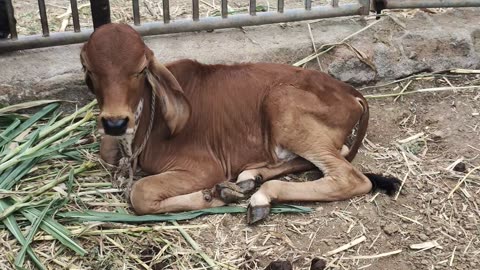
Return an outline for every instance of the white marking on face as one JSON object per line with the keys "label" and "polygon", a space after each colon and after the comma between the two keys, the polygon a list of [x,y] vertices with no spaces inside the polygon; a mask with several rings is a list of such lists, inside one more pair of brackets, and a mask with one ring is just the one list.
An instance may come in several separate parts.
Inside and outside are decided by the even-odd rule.
{"label": "white marking on face", "polygon": [[129,135],[134,133],[135,129],[136,128],[129,128],[126,130],[126,134]]}
{"label": "white marking on face", "polygon": [[98,130],[99,134],[104,135],[105,135],[105,130],[103,128],[99,128]]}
{"label": "white marking on face", "polygon": [[259,190],[253,194],[250,199],[250,205],[254,207],[257,206],[266,206],[270,204],[270,198],[264,194],[261,190]]}

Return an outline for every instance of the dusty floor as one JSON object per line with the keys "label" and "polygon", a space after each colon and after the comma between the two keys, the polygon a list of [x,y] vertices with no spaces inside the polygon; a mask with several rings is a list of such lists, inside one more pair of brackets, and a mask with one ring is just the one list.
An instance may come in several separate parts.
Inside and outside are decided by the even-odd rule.
{"label": "dusty floor", "polygon": [[[314,213],[302,215],[272,215],[265,221],[255,226],[245,226],[245,215],[226,215],[204,217],[180,224],[198,225],[202,227],[187,229],[202,250],[216,261],[241,269],[262,269],[273,259],[288,259],[294,261],[296,269],[308,269],[311,260],[363,236],[366,240],[345,251],[325,257],[332,269],[480,269],[480,171],[474,171],[454,194],[451,199],[447,199],[452,189],[468,172],[480,165],[480,93],[477,88],[473,90],[466,90],[420,93],[400,97],[395,101],[393,97],[381,98],[370,98],[371,117],[368,135],[363,147],[354,162],[362,171],[391,174],[406,181],[397,200],[382,194],[368,195],[343,202],[302,204],[316,209]],[[183,269],[178,262],[174,267],[168,267],[174,260],[195,253],[187,244],[181,243],[184,248],[175,250],[175,256],[163,253],[168,244],[160,245],[156,239],[175,232],[165,232],[161,235],[150,233],[128,233],[115,239],[126,245],[135,241],[135,247],[129,252],[108,244],[104,236],[81,238],[87,248],[99,256],[79,264],[85,269],[117,269],[129,261],[127,269],[142,269],[130,255],[153,258],[152,269]],[[480,85],[480,75],[450,75],[423,78],[410,83],[406,91],[434,87]],[[38,15],[30,5],[22,5],[27,15],[18,17],[21,34],[38,33],[39,28],[25,22]],[[406,80],[401,85],[395,84],[384,87],[363,89],[361,93],[368,94],[398,92],[410,82]],[[111,1],[119,15],[114,15],[116,21],[131,20],[126,1]],[[64,1],[48,1],[51,14],[59,15],[66,11]],[[438,245],[428,250],[412,250],[409,245],[437,240]],[[466,172],[455,172],[446,168],[460,159],[466,166]],[[398,254],[376,259],[352,257],[381,254],[400,250]],[[89,204],[109,201],[113,196],[101,195]],[[215,10],[204,3],[202,16]],[[61,23],[61,19],[51,23],[51,29],[56,31]],[[181,16],[183,8],[172,9],[176,16]],[[400,141],[420,133],[424,133],[408,142]],[[83,25],[88,26],[87,14],[88,6],[85,10]],[[125,261],[116,261],[118,254],[125,254]],[[143,5],[141,14],[149,14],[147,8]],[[110,209],[124,205],[118,201]],[[54,253],[62,253],[62,249],[56,249]],[[302,1],[292,1],[300,6]],[[293,181],[297,176],[289,176]]]}
{"label": "dusty floor", "polygon": [[[210,228],[198,230],[192,233],[203,249],[220,261],[229,262],[243,269],[260,269],[274,259],[288,259],[294,261],[295,269],[309,269],[310,260],[362,236],[366,237],[365,241],[344,252],[325,257],[333,269],[480,269],[480,196],[480,173],[474,171],[466,184],[456,191],[451,199],[447,199],[449,192],[465,174],[445,169],[458,159],[462,159],[468,172],[480,164],[480,93],[476,87],[476,91],[422,93],[402,97],[395,101],[391,98],[370,98],[371,116],[368,138],[354,162],[364,171],[392,174],[406,181],[397,200],[382,194],[375,196],[369,195],[343,202],[306,204],[317,210],[311,215],[273,215],[261,224],[251,227],[246,227],[244,215],[201,218],[188,223],[193,224],[210,224]],[[444,79],[427,79],[411,83],[408,89],[415,89],[448,85]],[[401,249],[399,254],[377,259],[347,259],[353,256],[380,254]],[[447,77],[448,81],[454,85],[471,81],[478,83],[480,76]],[[437,240],[438,246],[425,251],[412,250],[409,245]],[[398,141],[422,132],[423,136],[405,143]],[[363,93],[368,94],[374,91],[365,89]]]}
{"label": "dusty floor", "polygon": [[[370,269],[374,270],[435,269],[480,269],[480,170],[480,88],[439,91],[437,87],[468,87],[480,83],[480,75],[441,74],[434,77],[428,76],[404,79],[401,83],[378,88],[366,88],[361,90],[369,99],[371,114],[369,131],[363,147],[354,162],[362,171],[390,174],[405,181],[398,199],[381,194],[369,194],[344,202],[294,204],[312,207],[315,211],[309,214],[273,214],[256,226],[246,226],[244,214],[207,216],[180,223],[198,245],[196,252],[174,229],[151,230],[152,226],[169,224],[141,224],[143,229],[134,232],[135,227],[126,227],[125,233],[109,236],[119,244],[112,245],[107,233],[108,228],[124,228],[113,224],[81,224],[90,227],[86,231],[96,228],[101,232],[96,236],[83,235],[79,238],[85,248],[94,252],[87,258],[79,258],[52,244],[52,250],[62,255],[62,261],[69,261],[86,269],[145,269],[138,263],[138,256],[153,269],[206,269],[199,252],[203,252],[216,262],[220,269],[262,269],[273,260],[286,259],[293,261],[296,269],[308,269],[312,258],[321,257],[327,260],[330,269]],[[91,195],[87,200],[79,196],[75,204],[105,211],[113,211],[126,206],[118,194]],[[416,93],[397,98],[375,96],[379,94],[400,92],[404,87],[406,92],[420,89],[435,88],[432,92]],[[323,255],[363,236],[364,241],[346,250],[327,256]],[[412,249],[410,245],[430,242],[431,247],[423,250]],[[296,181],[305,180],[309,173],[300,176],[290,175],[285,180]],[[465,182],[447,199],[457,183],[470,172]],[[48,242],[38,241],[39,247],[49,250]],[[67,209],[76,210],[79,206],[72,205]],[[460,162],[466,166],[452,166]],[[370,258],[377,255],[386,257]],[[176,246],[172,249],[172,240]]]}

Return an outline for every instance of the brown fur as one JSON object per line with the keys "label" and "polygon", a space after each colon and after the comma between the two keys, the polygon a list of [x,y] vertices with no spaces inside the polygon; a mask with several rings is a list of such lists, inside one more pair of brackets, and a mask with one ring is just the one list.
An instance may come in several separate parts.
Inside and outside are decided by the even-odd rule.
{"label": "brown fur", "polygon": [[[101,110],[100,117],[131,117],[141,97],[146,101],[134,142],[134,149],[141,144],[149,122],[151,93],[153,88],[157,99],[153,129],[145,149],[140,155],[139,166],[150,175],[136,182],[131,193],[131,201],[136,213],[144,214],[198,209],[226,204],[219,198],[208,199],[202,191],[228,180],[234,180],[244,170],[262,171],[268,180],[286,172],[294,172],[315,166],[325,173],[324,179],[306,183],[265,182],[257,193],[268,197],[268,201],[301,200],[327,201],[345,199],[368,192],[371,188],[371,184],[366,177],[349,163],[354,157],[366,132],[368,121],[368,104],[361,94],[352,87],[321,72],[279,64],[264,63],[225,65],[205,65],[192,60],[179,60],[162,66],[155,58],[151,50],[146,47],[138,34],[129,26],[118,24],[109,24],[97,29],[82,49],[81,58]],[[100,155],[106,162],[115,164],[119,157],[115,137],[103,136]],[[360,120],[360,125],[357,138],[345,159],[340,152],[348,135]],[[275,151],[278,146],[300,156],[291,161],[279,159]],[[146,67],[146,73],[140,73]]]}

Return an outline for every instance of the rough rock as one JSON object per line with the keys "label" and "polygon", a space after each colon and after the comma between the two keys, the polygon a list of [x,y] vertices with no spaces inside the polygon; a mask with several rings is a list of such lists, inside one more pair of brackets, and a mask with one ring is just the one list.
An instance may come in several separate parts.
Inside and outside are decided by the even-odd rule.
{"label": "rough rock", "polygon": [[397,224],[393,223],[391,223],[383,227],[384,232],[388,235],[392,235],[400,230],[400,228]]}

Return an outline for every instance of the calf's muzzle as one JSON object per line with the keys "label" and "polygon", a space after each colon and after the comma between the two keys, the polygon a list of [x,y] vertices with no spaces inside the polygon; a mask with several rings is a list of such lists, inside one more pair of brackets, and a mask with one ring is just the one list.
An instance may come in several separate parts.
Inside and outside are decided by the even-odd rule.
{"label": "calf's muzzle", "polygon": [[110,118],[102,117],[101,120],[104,130],[107,135],[116,136],[121,136],[125,134],[127,130],[129,119],[128,117],[122,118]]}

